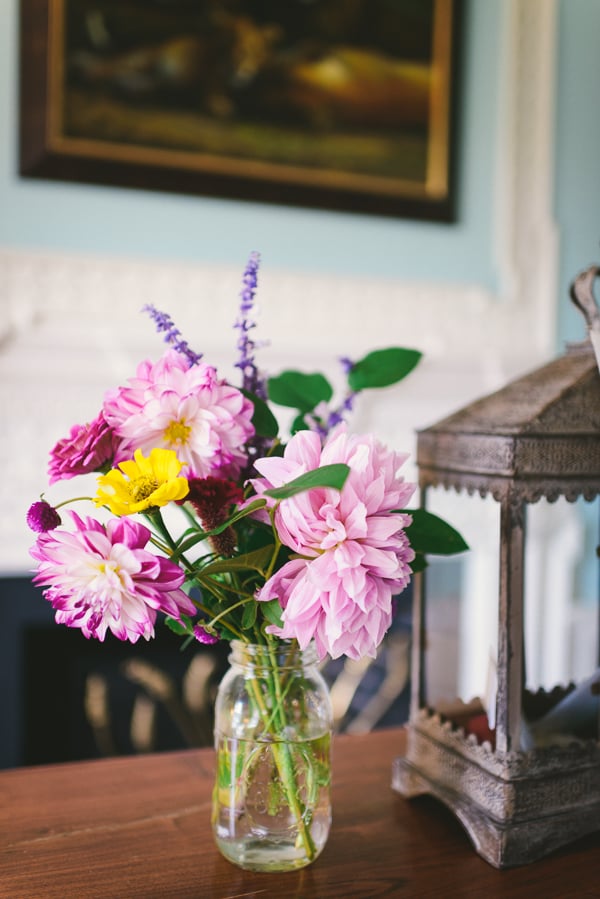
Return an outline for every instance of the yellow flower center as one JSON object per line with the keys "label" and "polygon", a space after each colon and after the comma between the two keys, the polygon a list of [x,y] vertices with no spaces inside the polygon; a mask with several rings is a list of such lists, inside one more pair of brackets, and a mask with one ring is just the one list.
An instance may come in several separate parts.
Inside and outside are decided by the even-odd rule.
{"label": "yellow flower center", "polygon": [[149,497],[158,487],[158,482],[154,479],[148,476],[143,475],[130,482],[129,487],[130,494],[134,502],[140,502]]}
{"label": "yellow flower center", "polygon": [[164,432],[163,436],[166,444],[179,446],[187,444],[191,430],[192,429],[181,420],[175,420],[170,423]]}

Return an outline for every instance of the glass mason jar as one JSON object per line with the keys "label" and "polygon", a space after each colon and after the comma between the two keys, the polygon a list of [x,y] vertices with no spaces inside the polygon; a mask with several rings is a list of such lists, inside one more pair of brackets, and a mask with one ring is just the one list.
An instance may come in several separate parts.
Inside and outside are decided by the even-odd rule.
{"label": "glass mason jar", "polygon": [[318,668],[314,645],[302,651],[295,641],[274,643],[268,646],[233,641],[231,645],[230,668],[221,682],[216,699],[215,718],[216,777],[213,795],[212,823],[217,846],[226,858],[240,867],[257,871],[283,871],[308,865],[319,855],[327,840],[331,821],[330,788],[330,752],[332,713],[328,688]]}

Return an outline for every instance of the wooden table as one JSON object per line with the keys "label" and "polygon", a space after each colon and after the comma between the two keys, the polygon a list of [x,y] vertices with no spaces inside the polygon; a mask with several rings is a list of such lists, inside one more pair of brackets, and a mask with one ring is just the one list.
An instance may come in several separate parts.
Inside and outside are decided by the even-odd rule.
{"label": "wooden table", "polygon": [[329,841],[320,858],[309,868],[286,874],[257,874],[236,869],[217,853],[210,830],[210,801],[213,772],[213,750],[197,750],[69,764],[24,768],[0,772],[0,896],[4,899],[88,899],[95,897],[157,899],[361,899],[405,897],[486,897],[581,899],[600,896],[600,833],[531,866],[497,872],[475,854],[457,821],[430,796],[407,801],[390,789],[392,759],[403,751],[404,733],[397,729],[360,736],[339,736],[334,741],[333,824]]}

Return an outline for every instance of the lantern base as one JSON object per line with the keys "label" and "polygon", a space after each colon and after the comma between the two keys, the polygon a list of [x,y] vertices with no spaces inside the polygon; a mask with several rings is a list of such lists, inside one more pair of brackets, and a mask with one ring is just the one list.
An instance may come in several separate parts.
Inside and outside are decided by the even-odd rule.
{"label": "lantern base", "polygon": [[489,744],[479,745],[436,715],[421,710],[416,721],[409,722],[406,756],[394,760],[392,787],[407,798],[429,794],[441,801],[454,813],[465,829],[478,854],[496,868],[514,867],[532,862],[577,839],[600,829],[600,745],[595,741],[580,741],[569,746],[500,756],[494,752]]}

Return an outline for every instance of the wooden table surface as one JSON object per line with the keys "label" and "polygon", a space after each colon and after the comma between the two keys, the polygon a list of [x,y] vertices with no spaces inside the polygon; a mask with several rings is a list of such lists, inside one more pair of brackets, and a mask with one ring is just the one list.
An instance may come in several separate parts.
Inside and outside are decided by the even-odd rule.
{"label": "wooden table surface", "polygon": [[334,740],[333,823],[330,838],[320,858],[309,868],[285,874],[258,874],[239,870],[220,856],[213,843],[210,825],[210,801],[213,772],[213,750],[196,750],[68,764],[23,768],[0,772],[0,896],[4,899],[108,899],[170,899],[367,899],[403,897],[505,897],[534,899],[600,897],[600,832],[541,861],[516,869],[497,871],[477,856],[457,821],[430,796],[408,801],[390,789],[392,760],[404,750],[404,733],[397,728],[360,736],[339,736]]}

